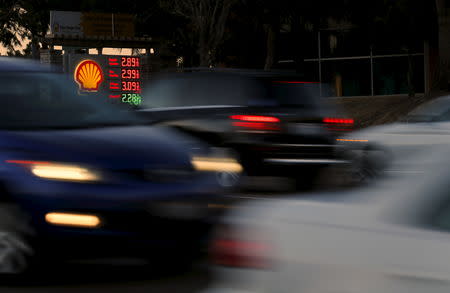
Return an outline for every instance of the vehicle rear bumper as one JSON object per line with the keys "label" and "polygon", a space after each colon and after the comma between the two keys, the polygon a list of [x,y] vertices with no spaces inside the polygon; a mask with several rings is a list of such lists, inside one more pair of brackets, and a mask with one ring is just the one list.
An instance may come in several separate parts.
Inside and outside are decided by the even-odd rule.
{"label": "vehicle rear bumper", "polygon": [[283,173],[283,168],[292,168],[291,172],[301,172],[301,169],[309,170],[337,164],[347,164],[348,161],[338,156],[336,150],[336,146],[332,144],[320,143],[299,143],[295,144],[283,143],[271,143],[267,142],[262,144],[242,144],[237,147],[240,152],[243,165],[251,173],[256,175],[260,173],[277,176],[280,171]]}
{"label": "vehicle rear bumper", "polygon": [[342,164],[346,164],[350,163],[349,161],[340,159],[324,158],[264,158],[263,161],[265,164],[272,165],[289,165],[287,166],[294,165],[321,165]]}

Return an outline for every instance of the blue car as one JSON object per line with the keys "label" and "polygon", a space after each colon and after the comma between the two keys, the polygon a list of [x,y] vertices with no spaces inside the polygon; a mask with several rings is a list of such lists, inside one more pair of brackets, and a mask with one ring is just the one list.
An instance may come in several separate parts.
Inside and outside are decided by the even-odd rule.
{"label": "blue car", "polygon": [[0,272],[7,273],[23,272],[37,259],[95,258],[113,256],[137,256],[154,259],[185,256],[194,251],[205,239],[212,219],[221,209],[220,187],[215,177],[219,171],[237,171],[241,167],[236,161],[225,156],[217,156],[206,146],[173,130],[145,126],[135,114],[108,103],[100,102],[99,96],[78,94],[73,82],[61,75],[27,62],[2,58],[0,65]]}

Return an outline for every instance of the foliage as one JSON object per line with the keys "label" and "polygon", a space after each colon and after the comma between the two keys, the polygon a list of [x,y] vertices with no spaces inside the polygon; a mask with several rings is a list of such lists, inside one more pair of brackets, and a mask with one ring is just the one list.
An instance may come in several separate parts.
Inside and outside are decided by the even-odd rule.
{"label": "foliage", "polygon": [[161,0],[162,7],[176,15],[180,16],[188,21],[184,34],[184,39],[192,44],[197,44],[197,51],[199,58],[199,62],[200,66],[210,66],[215,60],[215,55],[219,45],[223,42],[224,34],[225,36],[226,25],[230,10],[235,2],[235,0]]}
{"label": "foliage", "polygon": [[16,1],[10,0],[0,0],[0,43],[9,50],[13,50],[15,45],[16,46],[21,44],[20,36],[16,32],[20,31],[19,21],[20,17],[20,6],[16,5]]}

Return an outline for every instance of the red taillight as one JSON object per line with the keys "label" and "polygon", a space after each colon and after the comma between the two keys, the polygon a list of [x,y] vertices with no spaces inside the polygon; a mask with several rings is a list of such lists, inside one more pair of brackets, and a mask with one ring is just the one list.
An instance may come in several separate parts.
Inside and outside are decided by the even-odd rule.
{"label": "red taillight", "polygon": [[280,129],[280,124],[279,126],[280,119],[276,117],[270,116],[248,115],[233,115],[228,118],[233,119],[232,125],[240,128],[244,128],[247,130],[270,131],[275,131]]}
{"label": "red taillight", "polygon": [[247,115],[233,115],[229,117],[234,120],[238,120],[250,122],[262,122],[275,123],[280,122],[280,119],[276,117],[268,116]]}
{"label": "red taillight", "polygon": [[278,125],[273,125],[266,123],[247,122],[233,122],[233,126],[235,126],[249,129],[254,130],[279,130],[279,129]]}
{"label": "red taillight", "polygon": [[[233,267],[265,269],[269,267],[269,263],[268,259],[270,248],[266,243],[244,239],[238,239],[230,234],[224,234],[222,230],[218,237],[214,238],[210,247],[210,251],[211,261],[216,265]],[[227,228],[225,231],[229,231]]]}
{"label": "red taillight", "polygon": [[323,119],[323,122],[326,126],[328,130],[333,131],[349,131],[353,130],[354,123],[354,119],[348,118],[330,118],[328,117]]}
{"label": "red taillight", "polygon": [[324,118],[323,121],[324,123],[337,124],[349,124],[353,125],[354,124],[354,120],[350,118]]}

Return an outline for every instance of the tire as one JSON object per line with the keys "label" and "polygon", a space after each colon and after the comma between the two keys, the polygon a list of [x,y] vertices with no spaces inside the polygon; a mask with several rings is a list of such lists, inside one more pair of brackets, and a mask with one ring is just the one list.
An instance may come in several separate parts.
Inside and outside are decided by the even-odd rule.
{"label": "tire", "polygon": [[382,173],[385,169],[388,163],[389,157],[386,151],[380,148],[372,146],[368,146],[362,150],[358,151],[352,151],[351,155],[352,167],[351,175],[352,177],[352,181],[357,185],[367,185],[381,177]]}
{"label": "tire", "polygon": [[19,206],[13,203],[0,203],[0,274],[21,274],[26,272],[29,270],[34,253],[34,250],[31,244],[31,240],[34,235],[34,231],[29,223],[27,216]]}
{"label": "tire", "polygon": [[242,173],[230,172],[216,172],[216,179],[219,185],[227,191],[233,191],[237,189],[240,185],[243,174]]}

